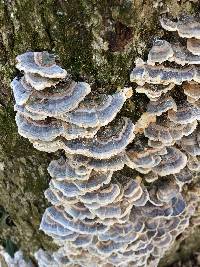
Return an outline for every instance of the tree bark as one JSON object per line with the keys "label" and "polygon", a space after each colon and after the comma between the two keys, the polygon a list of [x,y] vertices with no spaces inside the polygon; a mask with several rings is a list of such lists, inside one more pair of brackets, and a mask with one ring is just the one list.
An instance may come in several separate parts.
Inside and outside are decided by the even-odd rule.
{"label": "tree bark", "polygon": [[[11,253],[15,249],[12,244],[15,244],[30,256],[40,247],[52,250],[56,248],[51,239],[39,231],[40,220],[45,208],[49,204],[45,201],[43,192],[47,187],[50,178],[46,170],[51,158],[56,156],[36,151],[29,142],[18,135],[14,118],[13,99],[9,83],[18,73],[14,66],[16,56],[27,51],[42,51],[47,50],[58,55],[61,66],[68,70],[75,80],[83,80],[91,83],[93,92],[99,92],[110,93],[120,86],[129,85],[129,73],[134,64],[135,58],[139,56],[144,58],[155,37],[163,37],[164,33],[159,24],[159,13],[168,8],[172,15],[176,16],[183,12],[196,13],[200,5],[189,1],[181,1],[169,0],[163,1],[163,6],[159,7],[159,1],[147,0],[100,0],[14,0],[0,0],[0,111],[0,232],[0,241]],[[191,230],[187,241],[178,240],[174,247],[174,253],[163,260],[161,266],[168,266],[176,260],[189,257],[192,250],[200,249],[200,240]],[[122,113],[136,121],[144,110],[148,98],[135,93],[133,97],[124,107]]]}

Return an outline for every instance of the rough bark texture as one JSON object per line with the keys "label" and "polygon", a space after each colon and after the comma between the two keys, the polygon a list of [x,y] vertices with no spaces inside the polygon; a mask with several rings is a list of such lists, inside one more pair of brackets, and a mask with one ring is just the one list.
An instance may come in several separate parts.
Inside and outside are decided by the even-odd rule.
{"label": "rough bark texture", "polygon": [[[40,220],[45,208],[48,204],[45,200],[43,194],[48,185],[49,178],[46,169],[52,156],[36,151],[28,141],[18,135],[14,119],[13,100],[9,84],[17,72],[14,66],[16,55],[23,53],[28,50],[37,51],[47,50],[58,55],[62,66],[69,70],[74,79],[82,79],[92,84],[93,91],[110,92],[117,87],[129,84],[129,73],[137,56],[145,57],[147,51],[155,37],[163,37],[164,33],[159,24],[158,19],[159,13],[168,7],[171,14],[176,16],[182,12],[193,13],[198,11],[199,5],[188,1],[119,0],[75,0],[0,0],[0,116],[0,242],[12,253],[15,248],[13,242],[30,256],[40,247],[47,249],[54,249],[55,247],[50,238],[44,235],[39,229]],[[200,248],[200,239],[198,233],[191,230],[185,242],[181,236],[174,247],[173,253],[162,261],[161,266],[168,266],[176,260],[185,259],[190,256],[191,252]],[[147,98],[135,94],[125,106],[122,112],[131,117],[135,121],[144,110]],[[163,2],[162,8],[156,7],[156,2]]]}

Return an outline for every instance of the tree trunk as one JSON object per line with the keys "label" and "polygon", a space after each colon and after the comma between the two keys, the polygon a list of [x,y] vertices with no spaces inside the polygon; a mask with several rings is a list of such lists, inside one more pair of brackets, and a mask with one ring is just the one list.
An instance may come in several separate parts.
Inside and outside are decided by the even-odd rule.
{"label": "tree trunk", "polygon": [[[129,72],[134,65],[134,61],[137,56],[144,58],[155,37],[162,37],[164,33],[159,24],[159,13],[168,8],[172,15],[177,16],[182,12],[193,13],[197,11],[200,5],[189,1],[165,0],[160,8],[159,0],[103,0],[99,1],[85,0],[0,0],[0,122],[0,218],[0,242],[12,253],[15,248],[13,244],[20,248],[30,256],[39,248],[50,249],[56,249],[50,238],[39,231],[40,218],[48,204],[45,200],[43,192],[47,187],[50,178],[46,170],[52,156],[38,151],[25,139],[18,135],[14,118],[13,99],[9,83],[17,73],[14,66],[16,56],[27,51],[47,51],[52,52],[59,56],[61,66],[68,70],[75,80],[83,80],[90,83],[94,92],[110,93],[120,86],[129,85]],[[191,230],[186,241],[180,237],[174,247],[173,254],[164,259],[161,266],[167,266],[177,260],[189,257],[191,252],[200,248],[200,238]],[[122,113],[136,121],[144,110],[147,98],[135,93],[131,100],[124,106]]]}

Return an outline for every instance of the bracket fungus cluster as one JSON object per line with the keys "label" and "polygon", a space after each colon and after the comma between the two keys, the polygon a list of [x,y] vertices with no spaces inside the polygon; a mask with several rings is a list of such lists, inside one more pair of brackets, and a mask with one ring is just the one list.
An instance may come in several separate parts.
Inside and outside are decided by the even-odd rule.
{"label": "bracket fungus cluster", "polygon": [[[100,95],[94,98],[91,94],[90,84],[72,81],[66,71],[57,65],[53,56],[46,52],[29,52],[17,57],[17,68],[25,73],[23,77],[13,79],[12,86],[16,102],[15,109],[17,111],[16,118],[19,133],[30,140],[37,149],[48,152],[54,152],[61,149],[65,152],[61,158],[52,161],[47,169],[52,178],[49,186],[44,195],[52,205],[46,209],[41,222],[40,229],[50,236],[61,247],[58,251],[51,253],[40,249],[36,254],[39,266],[44,267],[48,266],[57,267],[67,266],[106,267],[118,266],[155,267],[179,234],[187,228],[199,201],[199,195],[194,191],[185,192],[184,187],[191,182],[196,173],[200,168],[200,140],[198,122],[200,115],[198,84],[200,75],[197,65],[199,61],[198,46],[200,38],[200,23],[192,17],[176,22],[171,21],[166,17],[161,17],[161,24],[165,30],[177,31],[180,37],[188,38],[187,48],[161,40],[157,41],[149,53],[147,63],[140,59],[136,61],[136,66],[130,74],[131,81],[138,84],[136,92],[145,93],[150,100],[145,114],[153,119],[142,126],[143,119],[134,125],[130,119],[117,116],[127,98],[132,96],[132,88],[125,88],[112,95]],[[124,175],[123,169],[125,165],[134,170],[132,175]],[[117,175],[121,175],[119,180]]]}
{"label": "bracket fungus cluster", "polygon": [[[199,201],[199,196],[197,192],[193,192],[188,189],[185,191],[185,185],[191,183],[197,175],[199,171],[199,157],[200,153],[199,132],[199,126],[198,124],[200,112],[199,100],[200,88],[199,72],[200,56],[200,18],[193,16],[183,15],[175,21],[169,19],[165,13],[160,19],[161,25],[166,31],[175,31],[179,34],[174,36],[173,41],[176,37],[176,42],[169,43],[167,40],[156,40],[149,52],[147,62],[145,62],[140,58],[136,60],[136,66],[132,71],[130,75],[130,80],[137,84],[136,91],[139,93],[144,93],[149,98],[149,102],[147,106],[147,114],[156,116],[155,120],[144,126],[143,133],[148,140],[148,146],[154,149],[164,149],[168,153],[157,154],[154,163],[151,158],[152,165],[140,167],[137,171],[144,174],[143,177],[148,184],[148,190],[151,205],[145,205],[147,218],[151,214],[153,222],[157,216],[167,217],[163,226],[162,231],[168,230],[168,225],[174,226],[172,232],[166,231],[162,236],[163,240],[169,240],[162,248],[156,248],[157,254],[154,251],[157,243],[153,238],[151,243],[154,247],[149,258],[154,257],[154,260],[143,266],[157,266],[156,260],[164,255],[165,251],[171,247],[177,235],[182,232],[189,224],[190,219],[194,213]],[[168,208],[169,202],[173,211],[171,214]],[[157,206],[157,211],[152,205]],[[171,240],[168,236],[172,233]],[[160,162],[157,157],[161,158]]]}

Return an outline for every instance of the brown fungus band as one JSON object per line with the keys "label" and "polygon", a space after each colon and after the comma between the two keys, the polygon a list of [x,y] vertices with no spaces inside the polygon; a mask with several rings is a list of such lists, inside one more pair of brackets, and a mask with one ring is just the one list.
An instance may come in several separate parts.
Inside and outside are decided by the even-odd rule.
{"label": "brown fungus band", "polygon": [[[187,48],[177,43],[172,44],[164,40],[157,40],[150,51],[146,62],[139,58],[130,76],[131,81],[137,84],[136,92],[146,94],[150,101],[145,112],[134,126],[130,118],[120,118],[118,114],[126,100],[132,96],[132,88],[125,88],[112,95],[100,95],[95,99],[91,94],[90,85],[85,82],[73,82],[65,70],[56,64],[55,58],[46,52],[28,52],[17,57],[17,68],[24,72],[24,77],[13,79],[12,86],[16,102],[15,108],[17,112],[16,119],[19,133],[30,140],[37,149],[48,152],[54,152],[61,149],[65,151],[65,156],[50,163],[48,171],[52,179],[48,188],[45,192],[45,196],[52,205],[45,210],[41,222],[40,229],[53,238],[54,242],[61,247],[54,253],[41,250],[34,253],[40,267],[52,266],[57,267],[67,266],[88,267],[130,267],[156,267],[166,251],[171,247],[177,236],[187,228],[198,204],[199,197],[194,190],[185,194],[184,186],[192,182],[195,175],[200,169],[200,142],[198,122],[200,118],[199,87],[200,21],[196,18],[187,16],[175,22],[163,16],[160,21],[163,28],[170,31],[177,31],[180,37],[187,38]],[[124,176],[122,171],[120,179],[115,178],[115,172],[126,166],[134,170],[135,175]],[[176,95],[177,90],[180,97]]]}

